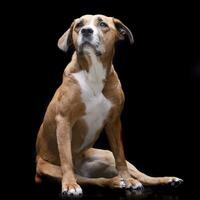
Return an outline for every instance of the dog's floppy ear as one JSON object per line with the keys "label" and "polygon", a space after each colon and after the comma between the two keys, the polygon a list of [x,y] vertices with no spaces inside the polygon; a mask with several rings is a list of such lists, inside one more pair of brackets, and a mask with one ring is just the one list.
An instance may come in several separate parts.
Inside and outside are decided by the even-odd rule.
{"label": "dog's floppy ear", "polygon": [[73,22],[68,30],[60,37],[58,41],[58,45],[59,49],[60,49],[65,52],[67,52],[67,51],[69,48],[73,43],[72,38],[72,34],[74,23],[75,22]]}
{"label": "dog's floppy ear", "polygon": [[113,18],[113,21],[116,28],[119,34],[119,38],[120,40],[124,40],[125,36],[127,35],[131,44],[135,43],[134,42],[134,39],[132,33],[128,27],[124,25],[121,21],[115,18]]}

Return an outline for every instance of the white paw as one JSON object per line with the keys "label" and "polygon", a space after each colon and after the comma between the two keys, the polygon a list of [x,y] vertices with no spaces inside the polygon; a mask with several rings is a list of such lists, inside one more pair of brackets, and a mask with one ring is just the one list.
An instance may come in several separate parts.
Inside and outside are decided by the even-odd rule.
{"label": "white paw", "polygon": [[126,186],[126,185],[123,179],[121,177],[120,182],[120,188],[125,188]]}
{"label": "white paw", "polygon": [[175,181],[178,182],[180,181],[183,182],[183,179],[177,178],[175,178]]}
{"label": "white paw", "polygon": [[67,197],[65,196],[69,197],[74,196],[78,197],[76,196],[81,196],[83,194],[82,190],[80,186],[77,187],[76,187],[69,189],[64,189],[62,193],[62,197]]}
{"label": "white paw", "polygon": [[171,185],[172,186],[177,186],[183,183],[183,180],[179,178],[174,177],[176,178],[171,178],[169,181],[169,182]]}
{"label": "white paw", "polygon": [[143,190],[144,188],[142,184],[140,183],[136,183],[136,184],[131,186],[131,189],[134,190]]}

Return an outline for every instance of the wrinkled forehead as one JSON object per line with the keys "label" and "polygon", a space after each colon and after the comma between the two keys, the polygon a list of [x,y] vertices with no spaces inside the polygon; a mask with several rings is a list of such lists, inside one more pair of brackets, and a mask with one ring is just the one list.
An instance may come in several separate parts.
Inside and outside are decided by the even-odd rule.
{"label": "wrinkled forehead", "polygon": [[114,22],[113,24],[113,19],[112,17],[108,17],[103,15],[85,15],[75,20],[76,23],[83,22],[85,26],[86,25],[90,24],[94,25],[98,25],[97,24],[102,21],[107,23],[110,27],[115,29]]}

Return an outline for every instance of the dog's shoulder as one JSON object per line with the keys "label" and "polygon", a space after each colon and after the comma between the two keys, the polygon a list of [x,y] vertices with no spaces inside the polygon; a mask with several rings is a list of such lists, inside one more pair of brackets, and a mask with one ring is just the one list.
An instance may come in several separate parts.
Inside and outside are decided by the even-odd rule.
{"label": "dog's shoulder", "polygon": [[112,103],[114,105],[113,108],[115,108],[119,109],[120,112],[123,108],[124,103],[125,99],[124,93],[122,89],[121,83],[116,72],[112,66],[112,69],[108,77],[107,78],[103,92],[103,93],[107,99],[109,99]]}
{"label": "dog's shoulder", "polygon": [[64,114],[69,114],[70,111],[74,112],[75,110],[79,109],[79,111],[85,110],[84,109],[84,105],[83,107],[81,100],[80,102],[81,96],[80,88],[76,80],[73,76],[73,73],[68,72],[63,74],[63,79],[62,83],[57,90],[55,95],[54,98],[54,102],[56,102],[57,110],[57,112],[61,112]]}

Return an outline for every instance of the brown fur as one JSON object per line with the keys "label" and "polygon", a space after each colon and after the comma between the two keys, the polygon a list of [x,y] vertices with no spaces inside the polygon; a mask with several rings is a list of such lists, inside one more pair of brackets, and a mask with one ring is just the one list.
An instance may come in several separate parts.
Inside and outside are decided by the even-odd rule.
{"label": "brown fur", "polygon": [[[36,144],[37,154],[37,162],[36,175],[35,179],[37,183],[41,182],[41,176],[45,175],[56,178],[62,181],[62,189],[68,188],[75,189],[78,187],[77,183],[82,184],[95,184],[101,186],[120,187],[121,178],[125,183],[127,188],[131,186],[137,186],[141,182],[148,185],[163,184],[175,180],[175,177],[159,178],[150,177],[140,172],[132,165],[126,161],[124,153],[123,146],[121,139],[121,132],[122,132],[120,116],[123,109],[125,97],[119,79],[112,63],[114,52],[114,43],[123,37],[125,32],[117,30],[115,23],[120,23],[120,28],[125,26],[118,20],[108,17],[99,14],[97,20],[104,20],[109,26],[102,30],[106,54],[101,54],[100,59],[107,72],[104,82],[105,84],[102,92],[105,97],[112,102],[112,107],[107,118],[97,133],[93,143],[86,147],[80,152],[78,150],[84,140],[88,131],[87,123],[81,119],[85,114],[86,105],[82,102],[80,86],[72,74],[84,70],[88,71],[91,66],[91,59],[86,55],[82,55],[76,52],[74,53],[71,61],[64,71],[62,84],[57,90],[48,107],[41,126],[39,130]],[[64,42],[74,45],[77,50],[77,37],[78,31],[75,25],[82,20],[85,24],[91,19],[92,15],[87,15],[74,21],[68,31],[63,35],[59,41],[59,48],[67,49]],[[93,149],[92,147],[104,126],[106,131],[113,155],[110,151]],[[125,27],[125,30],[129,32],[129,39],[131,39],[129,28]],[[88,175],[84,175],[87,171]]]}

